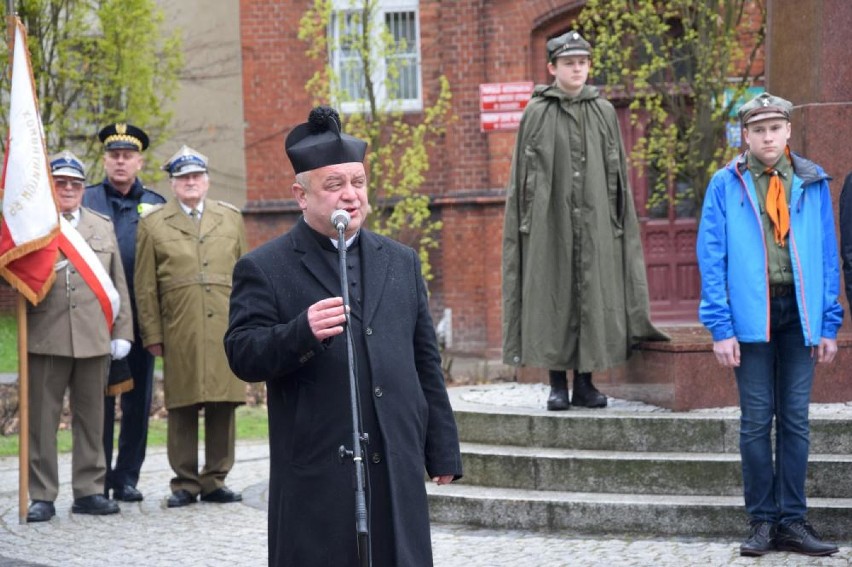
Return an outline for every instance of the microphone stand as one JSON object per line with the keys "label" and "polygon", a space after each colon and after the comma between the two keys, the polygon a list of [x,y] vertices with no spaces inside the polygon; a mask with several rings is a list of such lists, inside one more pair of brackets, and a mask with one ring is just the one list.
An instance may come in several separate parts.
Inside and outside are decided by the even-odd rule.
{"label": "microphone stand", "polygon": [[355,373],[353,343],[351,335],[350,316],[350,306],[346,265],[346,245],[344,233],[345,224],[339,221],[336,225],[338,232],[338,247],[340,280],[346,320],[345,332],[351,404],[353,448],[350,452],[342,444],[338,450],[341,461],[351,458],[355,466],[355,519],[358,551],[361,567],[367,567],[371,566],[370,537],[368,527],[368,517],[365,487],[365,470],[361,444],[368,442],[367,435],[360,431],[361,417],[358,395],[357,380]]}

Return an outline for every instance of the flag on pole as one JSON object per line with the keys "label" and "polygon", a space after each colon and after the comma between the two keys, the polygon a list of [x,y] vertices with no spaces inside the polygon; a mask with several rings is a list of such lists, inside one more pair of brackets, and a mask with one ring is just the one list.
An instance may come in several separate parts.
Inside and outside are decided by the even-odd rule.
{"label": "flag on pole", "polygon": [[45,145],[43,128],[38,108],[32,70],[26,40],[26,32],[20,19],[16,18],[13,48],[9,125],[2,179],[2,218],[0,222],[0,275],[33,304],[40,302],[50,289],[55,278],[54,267],[58,253],[59,221]]}

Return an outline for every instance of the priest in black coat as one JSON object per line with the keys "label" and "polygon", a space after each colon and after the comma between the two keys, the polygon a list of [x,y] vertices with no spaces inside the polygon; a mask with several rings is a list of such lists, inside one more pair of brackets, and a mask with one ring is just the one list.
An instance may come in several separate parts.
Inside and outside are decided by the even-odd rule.
{"label": "priest in black coat", "polygon": [[372,559],[374,567],[433,565],[424,473],[440,485],[461,477],[462,469],[457,430],[444,383],[437,344],[418,256],[414,250],[361,228],[369,209],[364,164],[366,142],[342,133],[336,110],[321,106],[312,111],[308,123],[297,126],[286,138],[286,150],[297,175],[292,191],[304,214],[293,229],[242,257],[235,266],[225,349],[234,374],[248,382],[267,381],[271,459],[269,502],[269,566],[359,566],[355,527],[354,467],[351,459],[340,461],[338,447],[352,448],[352,417],[344,324],[346,320],[339,277],[337,230],[330,221],[333,211],[344,209],[351,217],[346,230],[351,329],[363,427],[370,440],[364,447]]}

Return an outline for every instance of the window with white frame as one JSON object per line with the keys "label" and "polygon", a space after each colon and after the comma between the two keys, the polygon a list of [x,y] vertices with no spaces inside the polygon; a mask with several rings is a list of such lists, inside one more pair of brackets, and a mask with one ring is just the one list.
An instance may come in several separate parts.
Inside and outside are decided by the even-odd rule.
{"label": "window with white frame", "polygon": [[[371,77],[375,96],[379,105],[397,110],[414,111],[422,109],[418,5],[418,0],[370,0],[376,4],[372,14],[370,46]],[[363,29],[363,0],[334,0],[334,8],[328,32],[331,65],[338,79],[341,96],[340,109],[344,112],[352,112],[366,109],[368,96],[365,79],[363,59],[357,48],[357,40]]]}

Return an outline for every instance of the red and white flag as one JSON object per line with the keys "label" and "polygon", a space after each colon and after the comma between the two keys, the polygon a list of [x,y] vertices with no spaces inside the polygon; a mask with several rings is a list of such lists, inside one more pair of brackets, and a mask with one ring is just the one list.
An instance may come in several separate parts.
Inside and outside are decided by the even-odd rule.
{"label": "red and white flag", "polygon": [[32,303],[37,304],[49,291],[55,278],[54,265],[57,259],[59,226],[57,209],[45,146],[43,128],[38,108],[24,26],[16,17],[12,67],[9,125],[2,181],[2,219],[0,223],[0,275]]}

